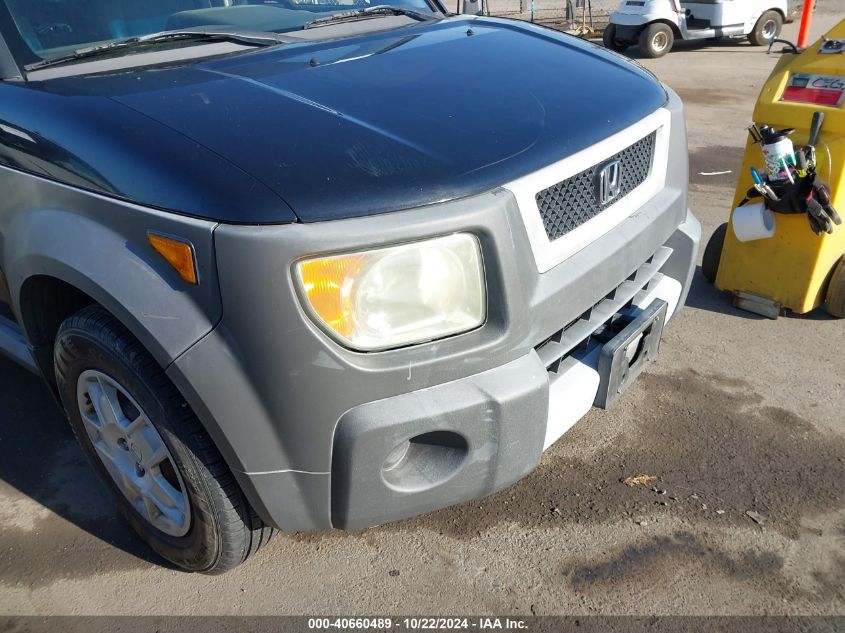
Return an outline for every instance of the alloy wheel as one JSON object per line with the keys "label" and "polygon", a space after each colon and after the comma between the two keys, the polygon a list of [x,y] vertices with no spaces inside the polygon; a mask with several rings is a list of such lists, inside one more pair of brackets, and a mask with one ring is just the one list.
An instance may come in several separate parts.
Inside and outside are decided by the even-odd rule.
{"label": "alloy wheel", "polygon": [[186,487],[173,458],[163,439],[147,415],[122,385],[102,372],[95,370],[86,370],[79,377],[77,383],[77,398],[79,410],[89,439],[98,456],[120,491],[142,517],[159,530],[173,537],[185,536],[190,526],[190,507]]}

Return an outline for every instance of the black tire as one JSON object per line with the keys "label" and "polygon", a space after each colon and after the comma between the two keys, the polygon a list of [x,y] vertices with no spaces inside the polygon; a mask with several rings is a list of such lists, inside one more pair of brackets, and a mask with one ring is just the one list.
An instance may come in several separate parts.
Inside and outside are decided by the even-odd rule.
{"label": "black tire", "polygon": [[702,272],[704,276],[710,283],[714,283],[716,278],[728,227],[728,223],[723,223],[715,229],[705,248],[702,261]]}
{"label": "black tire", "polygon": [[[104,481],[115,499],[120,512],[137,533],[160,556],[188,571],[217,574],[239,565],[271,538],[273,529],[263,524],[249,505],[222,457],[191,409],[154,359],[120,322],[99,306],[90,306],[70,317],[60,327],[54,347],[55,372],[62,402],[76,437],[88,459]],[[84,424],[77,399],[77,382],[83,371],[99,371],[116,381],[138,404],[162,439],[186,489],[184,493],[190,509],[190,521],[183,536],[173,536],[158,529],[132,505],[117,485],[97,454]]]}
{"label": "black tire", "polygon": [[616,37],[616,26],[613,24],[609,24],[604,30],[602,39],[604,47],[615,52],[621,52],[627,49],[630,45],[628,41],[621,40]]}
{"label": "black tire", "polygon": [[825,306],[828,313],[835,318],[845,318],[845,254],[838,262],[830,279],[827,293]]}
{"label": "black tire", "polygon": [[669,25],[662,23],[652,23],[645,27],[641,32],[639,36],[639,49],[644,56],[651,58],[658,58],[663,56],[671,50],[674,42],[674,33]]}
{"label": "black tire", "polygon": [[783,24],[783,18],[779,12],[775,11],[767,11],[759,18],[752,31],[748,36],[749,42],[755,46],[764,46],[768,45],[771,38],[780,36]]}

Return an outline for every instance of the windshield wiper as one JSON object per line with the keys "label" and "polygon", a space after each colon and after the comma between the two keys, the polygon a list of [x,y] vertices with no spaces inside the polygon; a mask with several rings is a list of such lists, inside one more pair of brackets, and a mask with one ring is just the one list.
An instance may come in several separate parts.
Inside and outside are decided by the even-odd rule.
{"label": "windshield wiper", "polygon": [[232,32],[215,30],[191,29],[166,31],[112,41],[97,45],[77,49],[73,53],[59,57],[41,61],[27,65],[25,69],[29,71],[56,65],[64,64],[111,54],[116,51],[140,48],[164,42],[176,41],[197,42],[215,42],[222,41],[260,47],[277,45],[293,41],[279,34],[269,33]]}
{"label": "windshield wiper", "polygon": [[323,26],[327,24],[348,21],[353,21],[361,19],[365,19],[371,16],[388,15],[400,16],[401,15],[411,17],[420,21],[426,21],[438,19],[437,15],[433,13],[428,13],[406,8],[388,5],[379,5],[361,9],[334,13],[330,15],[313,20],[304,24],[302,28],[307,29]]}

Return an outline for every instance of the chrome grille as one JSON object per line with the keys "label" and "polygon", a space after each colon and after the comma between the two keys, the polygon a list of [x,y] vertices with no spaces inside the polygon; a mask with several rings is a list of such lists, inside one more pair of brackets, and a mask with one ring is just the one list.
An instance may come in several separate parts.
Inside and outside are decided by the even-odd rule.
{"label": "chrome grille", "polygon": [[[549,240],[556,240],[594,217],[623,198],[645,181],[650,172],[655,148],[656,132],[652,133],[605,160],[579,173],[536,194],[536,202]],[[612,160],[619,160],[621,169],[621,188],[619,194],[607,204],[602,204],[598,197],[597,177],[601,168]]]}

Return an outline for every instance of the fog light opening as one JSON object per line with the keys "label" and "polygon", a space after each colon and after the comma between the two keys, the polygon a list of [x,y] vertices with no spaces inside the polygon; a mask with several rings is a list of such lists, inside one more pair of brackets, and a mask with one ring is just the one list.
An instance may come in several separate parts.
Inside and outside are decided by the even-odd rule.
{"label": "fog light opening", "polygon": [[460,470],[469,452],[468,443],[464,437],[451,431],[436,431],[418,435],[396,446],[389,452],[382,465],[382,477],[385,483],[395,489],[405,492],[414,492],[434,487],[449,479]]}

